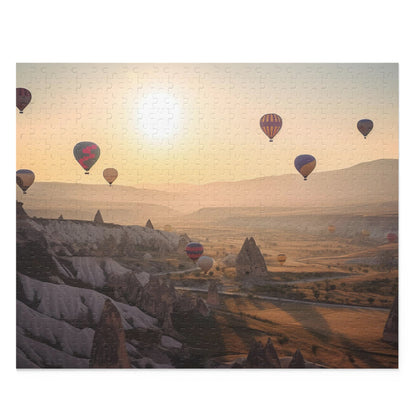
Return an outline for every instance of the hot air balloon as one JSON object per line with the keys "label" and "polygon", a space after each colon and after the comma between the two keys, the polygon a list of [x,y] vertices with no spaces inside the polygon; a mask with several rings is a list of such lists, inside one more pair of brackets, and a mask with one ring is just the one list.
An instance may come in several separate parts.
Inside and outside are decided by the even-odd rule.
{"label": "hot air balloon", "polygon": [[22,115],[23,111],[30,102],[32,97],[30,91],[24,88],[16,88],[16,105]]}
{"label": "hot air balloon", "polygon": [[171,232],[173,229],[171,225],[167,224],[168,225],[164,225],[164,231],[169,232]]}
{"label": "hot air balloon", "polygon": [[214,263],[214,262],[213,258],[206,256],[202,256],[198,259],[197,264],[197,265],[204,273],[205,275],[211,269]]}
{"label": "hot air balloon", "polygon": [[285,263],[285,262],[287,258],[285,254],[279,254],[277,257],[277,259],[281,266],[282,265]]}
{"label": "hot air balloon", "polygon": [[118,172],[116,169],[112,168],[105,168],[103,172],[103,176],[105,179],[109,184],[111,186],[112,184],[118,176]]}
{"label": "hot air balloon", "polygon": [[98,159],[100,155],[100,151],[99,147],[95,143],[89,142],[81,142],[74,146],[73,153],[75,158],[84,170],[86,171],[85,174],[89,174],[89,171],[94,164],[95,164]]}
{"label": "hot air balloon", "polygon": [[307,176],[313,171],[316,165],[316,159],[311,155],[301,155],[297,156],[294,162],[295,167],[304,178],[304,180],[307,180]]}
{"label": "hot air balloon", "polygon": [[361,235],[366,238],[370,236],[370,232],[367,230],[365,229],[361,231]]}
{"label": "hot air balloon", "polygon": [[186,246],[185,250],[188,257],[195,262],[200,258],[203,253],[204,250],[202,244],[195,242],[191,242]]}
{"label": "hot air balloon", "polygon": [[387,236],[387,238],[390,243],[393,243],[397,242],[398,238],[397,234],[395,233],[388,233]]}
{"label": "hot air balloon", "polygon": [[328,226],[328,230],[330,233],[334,233],[336,229],[334,225],[330,225]]}
{"label": "hot air balloon", "polygon": [[261,117],[260,122],[260,126],[264,133],[269,137],[269,141],[272,142],[274,137],[280,130],[282,126],[282,120],[280,116],[276,114],[266,114]]}
{"label": "hot air balloon", "polygon": [[16,182],[18,186],[22,189],[24,194],[26,194],[26,190],[33,184],[35,177],[34,173],[30,170],[25,169],[21,169],[16,172]]}
{"label": "hot air balloon", "polygon": [[370,133],[373,128],[373,121],[368,119],[363,119],[359,121],[358,120],[357,127],[358,129],[364,137],[365,140],[367,136]]}

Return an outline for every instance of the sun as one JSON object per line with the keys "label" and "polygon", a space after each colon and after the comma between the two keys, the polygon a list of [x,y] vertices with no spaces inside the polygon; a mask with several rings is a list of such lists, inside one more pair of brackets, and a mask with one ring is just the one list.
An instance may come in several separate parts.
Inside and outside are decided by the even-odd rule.
{"label": "sun", "polygon": [[180,109],[178,100],[174,94],[162,91],[153,91],[144,96],[139,105],[139,121],[140,127],[144,134],[154,142],[163,141],[173,136],[177,131],[179,127],[180,117]]}

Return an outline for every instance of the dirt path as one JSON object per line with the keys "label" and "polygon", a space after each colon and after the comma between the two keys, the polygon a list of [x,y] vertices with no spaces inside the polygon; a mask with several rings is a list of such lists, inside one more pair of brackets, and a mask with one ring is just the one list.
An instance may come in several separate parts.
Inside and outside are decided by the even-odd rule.
{"label": "dirt path", "polygon": [[[237,292],[231,292],[219,291],[218,293],[221,295],[226,296],[243,297],[248,298],[248,297],[256,299],[273,301],[277,302],[292,303],[296,303],[308,305],[312,305],[321,307],[334,308],[358,309],[365,310],[369,310],[388,311],[390,308],[369,307],[350,305],[333,304],[329,303],[324,303],[309,301],[291,299],[258,295],[249,295],[245,293]],[[207,289],[192,288],[179,286],[175,286],[175,289],[187,291],[208,293]]]}

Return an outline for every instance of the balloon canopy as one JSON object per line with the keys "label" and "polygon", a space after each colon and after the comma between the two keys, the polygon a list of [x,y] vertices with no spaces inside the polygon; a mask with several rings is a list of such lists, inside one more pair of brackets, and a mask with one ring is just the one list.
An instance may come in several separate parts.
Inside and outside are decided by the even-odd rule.
{"label": "balloon canopy", "polygon": [[357,127],[360,132],[364,137],[365,140],[367,136],[370,133],[373,128],[373,121],[368,119],[363,119],[359,121],[358,120]]}
{"label": "balloon canopy", "polygon": [[277,257],[277,259],[281,266],[282,265],[285,263],[285,262],[287,258],[288,257],[284,254],[279,254]]}
{"label": "balloon canopy", "polygon": [[391,243],[397,242],[398,238],[397,234],[395,233],[388,233],[387,236],[388,241]]}
{"label": "balloon canopy", "polygon": [[282,120],[280,116],[276,114],[266,114],[261,117],[260,122],[260,126],[263,132],[269,137],[269,141],[273,143],[273,139],[280,130],[282,126]]}
{"label": "balloon canopy", "polygon": [[103,176],[107,182],[111,185],[116,179],[118,176],[118,171],[114,168],[105,168],[103,172]]}
{"label": "balloon canopy", "polygon": [[195,261],[199,259],[203,253],[204,250],[202,244],[195,242],[191,242],[186,246],[185,250],[188,257],[195,262]]}
{"label": "balloon canopy", "polygon": [[304,180],[306,180],[308,176],[314,169],[316,165],[316,160],[312,155],[308,155],[304,154],[306,155],[301,155],[297,156],[294,162],[295,167],[298,171],[304,178]]}
{"label": "balloon canopy", "polygon": [[21,188],[24,194],[26,194],[27,189],[33,184],[35,178],[35,174],[30,170],[25,169],[21,169],[16,172],[16,181],[17,185]]}
{"label": "balloon canopy", "polygon": [[334,233],[336,229],[337,228],[333,225],[329,225],[328,227],[328,231],[331,233]]}
{"label": "balloon canopy", "polygon": [[96,163],[100,156],[100,150],[97,144],[90,142],[81,142],[76,144],[73,150],[74,157],[81,166],[86,172],[84,173],[88,174],[92,166]]}
{"label": "balloon canopy", "polygon": [[32,97],[30,91],[24,88],[16,88],[16,107],[18,108],[20,113],[23,113],[23,111],[30,102]]}
{"label": "balloon canopy", "polygon": [[214,263],[214,259],[208,256],[202,256],[198,259],[197,264],[197,265],[204,273],[205,274],[211,269]]}

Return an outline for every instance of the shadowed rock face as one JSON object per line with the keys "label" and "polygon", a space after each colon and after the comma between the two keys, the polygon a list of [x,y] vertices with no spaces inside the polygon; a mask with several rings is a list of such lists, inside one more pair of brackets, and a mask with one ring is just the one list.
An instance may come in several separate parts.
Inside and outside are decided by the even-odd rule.
{"label": "shadowed rock face", "polygon": [[237,276],[241,278],[258,278],[267,277],[268,273],[264,258],[253,237],[249,239],[247,237],[237,257],[236,262],[236,268]]}
{"label": "shadowed rock face", "polygon": [[217,285],[215,281],[211,281],[209,285],[207,297],[207,303],[210,305],[219,305],[219,298],[218,289]]}
{"label": "shadowed rock face", "polygon": [[131,367],[125,344],[125,334],[120,315],[117,309],[109,299],[106,299],[100,321],[95,332],[91,353],[90,368],[129,368]]}
{"label": "shadowed rock face", "polygon": [[289,368],[305,368],[305,362],[302,354],[300,350],[298,349],[297,349],[290,363],[289,364]]}
{"label": "shadowed rock face", "polygon": [[397,295],[394,301],[389,315],[384,328],[382,340],[388,342],[396,344],[398,343],[398,297]]}
{"label": "shadowed rock face", "polygon": [[269,338],[265,346],[261,343],[261,341],[253,343],[247,356],[245,367],[249,368],[282,368],[277,354],[272,342],[270,338]]}
{"label": "shadowed rock face", "polygon": [[21,218],[28,218],[28,216],[24,209],[23,208],[23,203],[21,202],[16,201],[16,216],[18,219]]}
{"label": "shadowed rock face", "polygon": [[146,227],[151,229],[155,229],[154,228],[150,219],[149,218],[146,224]]}
{"label": "shadowed rock face", "polygon": [[98,210],[94,218],[94,223],[100,224],[104,224],[104,223],[100,210]]}

